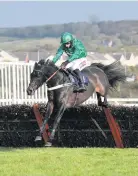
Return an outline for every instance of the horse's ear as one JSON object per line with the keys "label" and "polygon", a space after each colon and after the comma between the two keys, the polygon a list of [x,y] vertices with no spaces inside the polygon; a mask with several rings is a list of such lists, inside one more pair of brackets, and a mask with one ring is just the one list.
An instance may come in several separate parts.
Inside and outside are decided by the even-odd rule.
{"label": "horse's ear", "polygon": [[46,61],[46,65],[48,65],[50,61],[48,58]]}
{"label": "horse's ear", "polygon": [[39,63],[35,62],[34,67],[35,68],[39,65],[37,64]]}
{"label": "horse's ear", "polygon": [[40,65],[44,65],[45,64],[45,60],[43,59],[41,60],[40,60],[38,64]]}

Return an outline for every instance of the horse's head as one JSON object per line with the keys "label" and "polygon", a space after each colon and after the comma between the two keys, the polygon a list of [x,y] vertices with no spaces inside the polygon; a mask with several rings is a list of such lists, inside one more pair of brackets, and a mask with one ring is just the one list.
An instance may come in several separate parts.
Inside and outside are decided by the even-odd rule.
{"label": "horse's head", "polygon": [[37,64],[37,62],[35,62],[33,70],[30,76],[30,81],[29,85],[27,89],[27,94],[29,95],[33,95],[38,88],[45,82],[46,78],[44,72],[45,61],[44,60],[40,60]]}
{"label": "horse's head", "polygon": [[33,71],[30,76],[30,81],[29,85],[27,89],[27,94],[29,95],[33,95],[38,88],[43,85],[44,82],[54,73],[57,68],[52,61],[48,60],[46,61],[42,59],[43,60],[40,60],[37,64],[37,62],[35,63]]}

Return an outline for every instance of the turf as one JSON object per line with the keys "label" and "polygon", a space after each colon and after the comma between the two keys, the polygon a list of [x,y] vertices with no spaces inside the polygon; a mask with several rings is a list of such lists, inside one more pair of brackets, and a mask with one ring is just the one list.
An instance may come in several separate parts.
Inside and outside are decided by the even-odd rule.
{"label": "turf", "polygon": [[23,149],[4,148],[0,148],[0,176],[138,176],[138,169],[137,165],[138,161],[138,153],[137,149],[121,149],[87,148],[31,148]]}

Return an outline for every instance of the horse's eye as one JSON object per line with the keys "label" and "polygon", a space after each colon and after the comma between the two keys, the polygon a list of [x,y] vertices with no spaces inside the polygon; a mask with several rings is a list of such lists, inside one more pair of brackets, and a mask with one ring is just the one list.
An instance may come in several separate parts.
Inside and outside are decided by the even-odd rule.
{"label": "horse's eye", "polygon": [[34,72],[32,73],[31,73],[30,77],[32,78],[36,76],[36,73]]}
{"label": "horse's eye", "polygon": [[30,78],[32,79],[36,77],[41,77],[42,75],[42,73],[40,72],[35,71],[31,73]]}
{"label": "horse's eye", "polygon": [[38,72],[37,75],[38,77],[41,76],[41,72]]}
{"label": "horse's eye", "polygon": [[33,73],[31,73],[30,76],[31,80],[33,77]]}

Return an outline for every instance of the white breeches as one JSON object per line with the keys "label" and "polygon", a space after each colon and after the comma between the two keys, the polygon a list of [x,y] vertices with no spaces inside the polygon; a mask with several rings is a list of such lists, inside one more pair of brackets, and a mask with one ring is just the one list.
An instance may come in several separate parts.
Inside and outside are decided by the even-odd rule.
{"label": "white breeches", "polygon": [[69,68],[73,70],[79,69],[80,71],[84,69],[86,66],[87,68],[88,63],[87,65],[87,59],[85,58],[79,58],[81,59],[77,59],[73,61],[68,64],[67,64],[66,68]]}
{"label": "white breeches", "polygon": [[[77,59],[69,63],[66,67],[67,68],[69,68],[73,70],[78,69],[81,71],[82,70],[86,67],[90,65],[91,65],[90,59],[89,59],[86,57],[84,58]],[[62,63],[66,61],[68,58],[68,57],[65,52],[61,57],[56,63],[56,66],[60,67]],[[52,59],[54,57],[53,55]]]}

